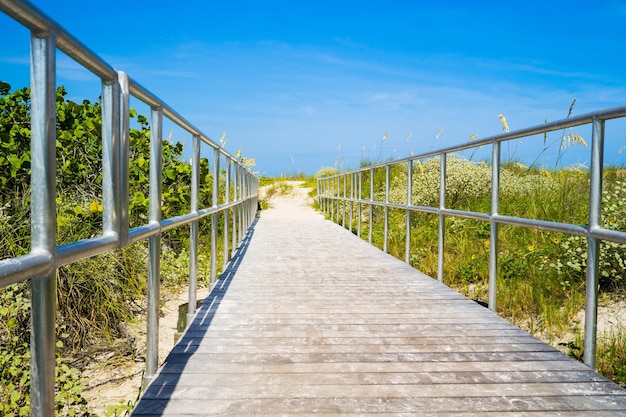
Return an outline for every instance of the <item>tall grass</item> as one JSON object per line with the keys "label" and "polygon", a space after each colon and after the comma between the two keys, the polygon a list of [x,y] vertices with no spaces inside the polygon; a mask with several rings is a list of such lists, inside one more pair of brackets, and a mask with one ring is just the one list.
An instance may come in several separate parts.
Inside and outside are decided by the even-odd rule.
{"label": "tall grass", "polygon": [[[578,346],[581,330],[579,314],[585,307],[586,238],[582,237],[500,224],[498,237],[497,306],[499,314],[556,346],[566,337],[572,342],[561,347],[576,357],[571,346]],[[499,214],[583,225],[588,223],[588,199],[589,175],[587,171],[569,168],[548,170],[530,167],[514,162],[503,164],[500,175]],[[452,216],[445,216],[445,257],[444,283],[478,301],[487,302],[490,248],[490,227],[488,222]],[[446,207],[460,210],[490,213],[491,165],[485,162],[468,160],[458,156],[449,156],[447,162]],[[411,220],[410,264],[431,276],[437,276],[437,251],[438,215],[412,212]],[[610,167],[605,170],[602,211],[602,227],[626,232],[626,168]],[[603,242],[600,260],[600,290],[611,297],[620,297],[626,284],[626,245]],[[431,158],[413,162],[411,203],[415,205],[439,207],[439,158]],[[599,368],[626,386],[626,368],[618,363],[626,361],[624,331],[612,335],[598,345]],[[387,249],[389,253],[401,259],[405,258],[406,210],[389,209]],[[361,237],[367,240],[370,227],[372,231],[372,243],[382,249],[384,244],[383,208],[374,206],[372,224],[369,224],[369,205],[364,203],[361,212]],[[407,163],[391,166],[389,202],[407,204]],[[385,169],[364,170],[362,198],[369,199],[369,176],[375,176],[374,195],[375,201],[385,201]],[[339,210],[338,222],[343,223],[343,211]]]}

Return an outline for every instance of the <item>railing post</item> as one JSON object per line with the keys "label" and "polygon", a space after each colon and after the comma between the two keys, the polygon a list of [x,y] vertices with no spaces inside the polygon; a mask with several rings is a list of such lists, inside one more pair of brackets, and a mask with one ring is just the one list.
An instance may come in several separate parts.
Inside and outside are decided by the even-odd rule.
{"label": "railing post", "polygon": [[119,139],[120,130],[119,127],[119,85],[116,79],[110,82],[103,82],[102,89],[102,173],[103,205],[103,234],[108,235],[113,234],[119,239],[120,222],[119,213],[120,204],[117,190],[118,178],[120,170],[119,163],[120,146]]}
{"label": "railing post", "polygon": [[250,218],[251,210],[250,206],[251,202],[250,197],[250,184],[249,180],[248,173],[244,171],[243,176],[243,184],[245,200],[244,207],[244,225],[243,229],[246,233],[250,225]]}
{"label": "railing post", "polygon": [[603,161],[604,139],[604,121],[594,117],[592,124],[592,135],[590,181],[589,229],[587,237],[588,247],[586,277],[585,335],[583,361],[589,367],[595,370],[596,362],[597,316],[598,282],[599,270],[600,240],[594,237],[591,232],[600,227],[601,211]]}
{"label": "railing post", "polygon": [[[222,273],[226,270],[229,259],[230,261],[229,253],[230,255],[229,246],[229,234],[230,212],[228,208],[224,210],[224,219],[223,242],[223,264]],[[228,158],[226,170],[225,185],[225,203],[227,206],[230,202],[230,188],[231,172],[232,160]]]}
{"label": "railing post", "polygon": [[323,214],[326,214],[326,200],[325,196],[326,188],[326,180],[322,178],[318,178],[317,180],[318,194],[318,202],[319,206],[322,211]]}
{"label": "railing post", "polygon": [[130,92],[129,79],[125,72],[118,71],[119,95],[119,104],[118,108],[119,128],[119,158],[116,187],[117,191],[118,208],[117,209],[119,221],[118,228],[119,226],[119,247],[123,247],[127,244],[129,232],[129,145],[130,140],[129,133],[129,116],[130,112],[129,107]]}
{"label": "railing post", "polygon": [[374,204],[373,206],[374,196],[374,168],[370,168],[370,196],[369,219],[368,241],[371,245],[372,241],[373,216],[373,210]]}
{"label": "railing post", "polygon": [[[149,237],[148,242],[147,324],[146,359],[146,369],[143,381],[143,387],[146,388],[155,376],[158,365],[159,317],[160,299],[160,269],[161,247],[161,233]],[[159,224],[161,220],[162,169],[162,125],[163,113],[162,108],[152,108],[150,130],[150,152],[149,217],[149,222]]]}
{"label": "railing post", "polygon": [[341,218],[341,224],[345,229],[346,225],[346,217],[348,202],[347,203],[346,199],[348,196],[347,185],[348,187],[348,174],[343,174],[343,200],[342,198],[343,203],[341,206],[341,213],[342,211]]}
{"label": "railing post", "polygon": [[491,202],[490,229],[489,277],[488,286],[488,308],[496,312],[497,278],[498,242],[498,233],[499,225],[495,222],[494,217],[498,214],[499,206],[499,188],[500,172],[501,142],[493,142],[492,153],[492,179]]}
{"label": "railing post", "polygon": [[335,178],[337,177],[331,177],[330,192],[330,220],[334,222],[335,220],[334,216],[335,210],[334,206],[335,204],[334,198],[335,192]]}
{"label": "railing post", "polygon": [[443,283],[444,269],[444,264],[445,248],[444,244],[445,222],[445,218],[443,211],[445,208],[446,182],[446,162],[447,154],[443,152],[440,157],[440,201],[439,207],[440,211],[439,213],[438,236],[438,281]]}
{"label": "railing post", "polygon": [[361,238],[361,218],[362,202],[361,204],[362,198],[362,171],[359,171],[358,176],[358,180],[357,187],[358,193],[357,214],[357,236]]}
{"label": "railing post", "polygon": [[[216,271],[217,269],[217,236],[218,232],[217,221],[217,212],[214,212],[211,216],[211,251],[210,274],[210,287],[215,283],[217,275]],[[219,179],[220,152],[218,148],[214,148],[213,178],[212,197],[212,208],[215,209],[218,207]]]}
{"label": "railing post", "polygon": [[333,203],[336,207],[334,209],[335,214],[336,218],[336,223],[339,224],[340,218],[340,198],[341,192],[340,194],[341,184],[341,174],[339,174],[335,177],[336,181],[333,186],[334,187],[334,191],[333,195],[334,199]]}
{"label": "railing post", "polygon": [[409,208],[412,204],[412,188],[413,160],[408,160],[407,165],[407,201],[406,220],[405,243],[405,262],[410,265],[411,232],[411,211]]}
{"label": "railing post", "polygon": [[244,217],[245,203],[243,202],[246,196],[244,189],[244,172],[245,172],[243,168],[239,167],[238,180],[239,194],[239,198],[242,202],[239,206],[238,213],[238,246],[242,242],[244,235],[245,226],[244,225]]}
{"label": "railing post", "polygon": [[[197,298],[198,266],[198,248],[199,220],[195,219],[190,224],[190,259],[189,270],[188,307],[186,319],[187,325],[191,324],[196,311]],[[200,137],[197,135],[193,135],[191,162],[192,166],[191,185],[190,213],[198,213],[199,205],[199,189],[200,167]]]}
{"label": "railing post", "polygon": [[[232,250],[231,257],[234,257],[238,246],[238,242],[237,238],[238,234],[238,219],[239,203],[233,207],[233,216],[232,223],[233,221],[232,236],[232,243],[231,241]],[[235,166],[234,170],[233,181],[233,200],[237,202],[241,198],[238,190],[239,184],[238,180],[239,170],[239,166]]]}
{"label": "railing post", "polygon": [[355,174],[351,172],[350,177],[350,198],[349,219],[349,229],[351,233],[353,229],[354,204],[355,184],[354,178],[355,180]]}
{"label": "railing post", "polygon": [[388,254],[388,228],[389,206],[388,208],[389,200],[389,196],[390,174],[390,166],[388,163],[385,167],[385,195],[384,218],[384,234],[383,251]]}
{"label": "railing post", "polygon": [[56,253],[56,135],[55,127],[56,83],[55,69],[56,55],[56,40],[54,32],[43,34],[31,33],[31,187],[31,236],[32,252],[46,253],[50,255],[50,268],[46,274],[31,278],[31,378],[30,387],[31,405],[30,416],[35,417],[43,417],[54,416],[55,396],[55,361],[56,271],[53,266]]}

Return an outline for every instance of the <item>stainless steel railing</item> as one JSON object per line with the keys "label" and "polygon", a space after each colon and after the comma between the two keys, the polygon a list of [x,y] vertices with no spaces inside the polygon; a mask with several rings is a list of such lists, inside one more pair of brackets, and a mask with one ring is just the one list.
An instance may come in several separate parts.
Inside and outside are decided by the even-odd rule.
{"label": "stainless steel railing", "polygon": [[[0,287],[30,279],[32,290],[31,358],[31,416],[54,416],[55,394],[55,342],[56,272],[59,267],[122,247],[144,239],[148,239],[148,306],[146,368],[144,384],[150,383],[155,374],[158,363],[158,333],[161,232],[184,225],[190,224],[189,315],[194,316],[196,303],[199,219],[211,216],[211,283],[215,282],[217,274],[218,220],[223,220],[223,256],[225,264],[242,240],[256,213],[258,197],[258,179],[235,157],[222,148],[167,105],[123,72],[117,71],[32,4],[17,0],[0,0],[0,10],[29,29],[31,33],[31,252],[23,256],[0,261]],[[55,142],[56,52],[58,48],[102,80],[102,148],[103,228],[101,236],[56,246],[56,198],[55,177],[56,155]],[[161,219],[162,149],[162,127],[164,117],[193,136],[192,157],[191,203],[187,214],[167,219]],[[150,141],[149,219],[145,225],[129,228],[129,99],[131,95],[151,108]],[[198,205],[201,146],[207,147],[213,156],[212,171],[213,179],[212,206],[201,210]],[[224,178],[225,188],[220,192],[218,178]]]}
{"label": "stainless steel railing", "polygon": [[[490,309],[496,311],[496,283],[498,260],[498,225],[504,224],[587,237],[586,301],[585,316],[584,364],[595,369],[596,354],[597,308],[600,241],[626,243],[626,232],[611,230],[602,227],[600,222],[603,178],[605,121],[626,116],[626,105],[540,125],[479,140],[407,158],[371,166],[318,179],[318,201],[323,211],[332,219],[353,231],[353,210],[356,204],[357,218],[356,233],[361,237],[361,214],[364,208],[369,214],[368,240],[372,244],[373,207],[382,207],[384,211],[383,251],[388,252],[389,209],[406,210],[405,261],[410,263],[410,217],[413,212],[438,214],[438,280],[443,282],[444,258],[445,216],[454,216],[479,220],[490,223],[490,237],[488,303]],[[553,131],[590,124],[592,131],[589,194],[589,211],[587,226],[503,215],[498,213],[501,164],[501,143],[522,137],[533,141],[532,135],[542,135]],[[446,158],[454,153],[491,145],[491,207],[489,213],[456,210],[446,207]],[[415,161],[438,156],[440,160],[439,177],[439,207],[413,205],[412,177]],[[408,177],[406,191],[406,205],[390,202],[390,168],[395,165],[406,165]],[[375,200],[375,173],[377,169],[385,169],[384,201]],[[369,196],[363,196],[363,182],[364,172],[369,178]]]}

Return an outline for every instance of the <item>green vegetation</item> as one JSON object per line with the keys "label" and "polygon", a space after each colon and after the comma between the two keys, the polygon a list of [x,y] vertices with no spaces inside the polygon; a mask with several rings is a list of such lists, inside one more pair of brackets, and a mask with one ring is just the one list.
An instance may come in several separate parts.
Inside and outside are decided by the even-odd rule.
{"label": "green vegetation", "polygon": [[[582,358],[581,326],[579,314],[584,308],[585,298],[586,238],[506,225],[500,225],[498,237],[498,252],[497,309],[501,315],[547,341],[559,345],[572,356]],[[566,168],[554,170],[539,169],[511,162],[501,169],[499,214],[585,225],[588,221],[589,171]],[[448,216],[445,220],[445,259],[444,282],[473,299],[488,302],[488,286],[490,242],[490,227],[487,221]],[[459,210],[490,213],[491,167],[487,162],[469,160],[458,156],[449,156],[447,162],[446,207]],[[410,264],[431,276],[437,276],[437,249],[438,215],[426,213],[411,213]],[[602,226],[610,229],[626,231],[626,168],[606,168],[602,207]],[[626,286],[626,245],[603,242],[600,261],[600,289],[604,300],[614,300],[621,297]],[[626,387],[626,336],[621,327],[609,334],[599,334],[597,366],[600,372]],[[439,207],[440,163],[438,157],[413,162],[411,204]],[[369,225],[369,205],[363,204],[360,214],[353,206],[354,219],[344,221],[357,232],[357,216],[361,215],[361,236],[366,240],[371,226],[373,245],[384,248],[384,210],[380,207],[373,208],[373,223]],[[389,209],[388,252],[400,259],[405,259],[406,211],[401,209]],[[407,204],[408,164],[391,165],[389,202]],[[376,201],[385,201],[385,168],[374,168],[374,197]],[[361,198],[370,199],[370,170],[363,172]],[[334,219],[341,224],[344,210],[338,209],[339,219]]]}
{"label": "green vegetation", "polygon": [[[147,277],[147,247],[144,241],[119,250],[62,267],[58,270],[57,357],[57,416],[89,415],[84,389],[86,382],[81,372],[89,363],[102,357],[126,359],[144,355],[136,350],[134,338],[128,333],[126,323],[137,321],[145,311],[145,289]],[[101,103],[86,101],[78,103],[65,99],[66,91],[60,86],[56,95],[57,175],[57,243],[62,244],[99,235],[102,228]],[[29,202],[30,180],[30,90],[25,88],[10,92],[11,86],[0,81],[0,260],[28,253],[30,249],[30,219]],[[0,290],[0,415],[29,415],[29,351],[30,287],[27,281]],[[149,127],[147,118],[131,109],[130,154],[130,201],[129,214],[131,227],[146,224],[148,215],[149,153]],[[191,166],[182,161],[182,144],[163,141],[163,219],[187,212],[190,205]],[[174,288],[187,283],[189,259],[188,227],[170,230],[163,235],[162,286]],[[200,189],[199,204],[201,208],[211,206],[213,177],[207,159],[202,159],[200,165]],[[209,280],[210,255],[201,250],[199,270],[200,286]],[[200,245],[210,247],[211,219],[200,222]],[[110,406],[107,415],[119,415],[131,407],[127,404]],[[219,175],[220,199],[224,193],[224,175]],[[218,220],[221,234],[224,221]],[[217,259],[219,271],[222,259]]]}

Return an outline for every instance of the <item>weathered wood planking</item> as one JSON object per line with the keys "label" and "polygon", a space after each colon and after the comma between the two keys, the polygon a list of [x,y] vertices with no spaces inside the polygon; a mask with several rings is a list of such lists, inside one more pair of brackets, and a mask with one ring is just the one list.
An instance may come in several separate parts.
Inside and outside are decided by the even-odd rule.
{"label": "weathered wood planking", "polygon": [[276,201],[275,208],[263,212],[252,233],[197,314],[195,320],[171,353],[133,412],[132,416],[274,416],[289,415],[360,416],[365,415],[388,416],[432,415],[442,416],[609,416],[626,415],[626,391],[472,301],[375,248],[293,199]]}

